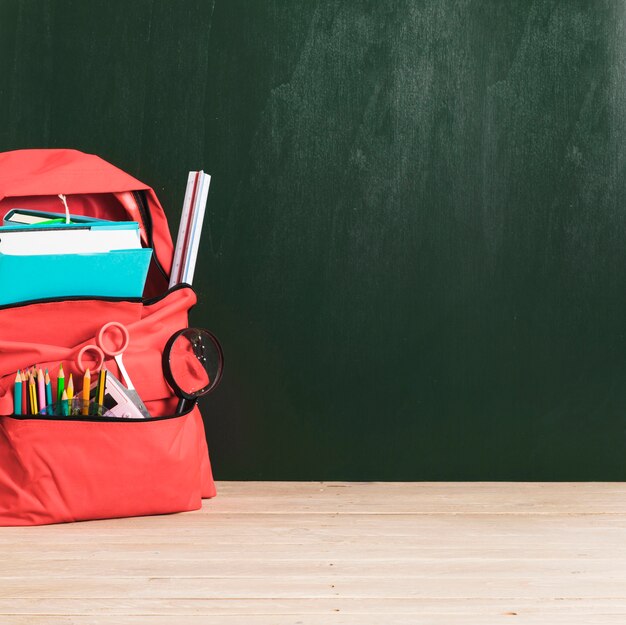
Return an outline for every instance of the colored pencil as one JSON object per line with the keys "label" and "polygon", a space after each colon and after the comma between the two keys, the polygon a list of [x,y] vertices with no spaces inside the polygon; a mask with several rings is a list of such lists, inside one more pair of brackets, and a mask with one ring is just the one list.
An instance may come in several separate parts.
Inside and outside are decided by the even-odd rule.
{"label": "colored pencil", "polygon": [[31,382],[31,376],[29,372],[27,383],[26,384],[28,392],[28,408],[27,413],[32,415],[33,413],[33,405],[31,389],[30,380]]}
{"label": "colored pencil", "polygon": [[22,381],[20,371],[18,370],[16,375],[14,391],[14,415],[22,415]]}
{"label": "colored pencil", "polygon": [[45,377],[45,388],[46,394],[47,414],[52,415],[54,412],[54,408],[52,398],[52,389],[50,377],[47,369],[46,368]]}
{"label": "colored pencil", "polygon": [[86,369],[84,376],[83,387],[83,392],[82,396],[83,402],[82,411],[82,415],[87,416],[89,413],[89,403],[90,395],[91,377],[90,370]]}
{"label": "colored pencil", "polygon": [[103,407],[105,388],[106,388],[107,370],[102,368],[99,373],[99,378],[98,383],[96,400],[98,405],[97,413],[102,416],[104,409],[104,405]]}
{"label": "colored pencil", "polygon": [[65,388],[65,379],[62,362],[59,367],[59,371],[57,381],[57,402],[60,408],[60,403],[62,399],[62,395]]}
{"label": "colored pencil", "polygon": [[38,402],[39,409],[42,413],[46,407],[45,381],[43,372],[40,367],[37,372],[38,398]]}
{"label": "colored pencil", "polygon": [[33,414],[39,414],[39,404],[37,394],[38,396],[37,384],[36,369],[32,375],[33,393]]}
{"label": "colored pencil", "polygon": [[71,373],[70,374],[68,382],[66,389],[68,398],[69,416],[74,414],[73,410],[74,396],[74,388],[73,377]]}
{"label": "colored pencil", "polygon": [[67,392],[68,391],[64,390],[62,395],[61,406],[61,415],[63,416],[67,416],[69,415],[68,406],[68,397]]}
{"label": "colored pencil", "polygon": [[37,394],[35,380],[34,376],[31,374],[29,382],[29,389],[31,400],[31,404],[32,414],[34,415],[38,414]]}
{"label": "colored pencil", "polygon": [[24,370],[21,371],[22,389],[22,408],[23,414],[29,414],[28,388],[27,379]]}

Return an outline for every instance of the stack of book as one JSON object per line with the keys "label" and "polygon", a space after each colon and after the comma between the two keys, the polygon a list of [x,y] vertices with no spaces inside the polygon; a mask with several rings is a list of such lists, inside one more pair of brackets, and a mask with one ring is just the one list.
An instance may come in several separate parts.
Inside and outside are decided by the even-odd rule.
{"label": "stack of book", "polygon": [[69,220],[63,215],[14,208],[7,213],[0,231],[0,306],[33,300],[84,296],[133,298],[142,296],[153,249],[142,247],[138,223],[108,221],[72,215]]}

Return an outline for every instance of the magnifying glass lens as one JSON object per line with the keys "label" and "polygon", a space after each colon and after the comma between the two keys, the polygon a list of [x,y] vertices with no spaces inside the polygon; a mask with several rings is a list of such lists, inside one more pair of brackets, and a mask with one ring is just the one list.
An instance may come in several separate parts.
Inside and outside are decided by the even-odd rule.
{"label": "magnifying glass lens", "polygon": [[169,352],[169,369],[172,381],[182,395],[188,398],[197,398],[211,391],[219,382],[222,366],[222,357],[221,350],[215,339],[208,331],[195,328],[189,328],[178,334],[172,343]]}

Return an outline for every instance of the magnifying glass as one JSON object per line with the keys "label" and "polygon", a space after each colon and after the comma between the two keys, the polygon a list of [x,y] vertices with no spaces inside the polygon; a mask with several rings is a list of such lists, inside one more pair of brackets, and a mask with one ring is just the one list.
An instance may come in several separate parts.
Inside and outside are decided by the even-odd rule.
{"label": "magnifying glass", "polygon": [[176,332],[168,341],[163,352],[163,366],[165,378],[180,400],[176,410],[176,414],[181,414],[190,408],[198,399],[214,390],[221,381],[223,366],[223,351],[217,338],[208,330],[196,328],[187,328]]}

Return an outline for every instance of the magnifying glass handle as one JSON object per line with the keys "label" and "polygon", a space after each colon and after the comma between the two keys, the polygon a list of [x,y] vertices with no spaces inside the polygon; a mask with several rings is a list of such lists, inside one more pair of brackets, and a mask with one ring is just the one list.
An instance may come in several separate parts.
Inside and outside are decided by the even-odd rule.
{"label": "magnifying glass handle", "polygon": [[182,414],[190,408],[190,405],[193,400],[189,400],[184,398],[180,398],[178,405],[177,404],[176,414]]}

